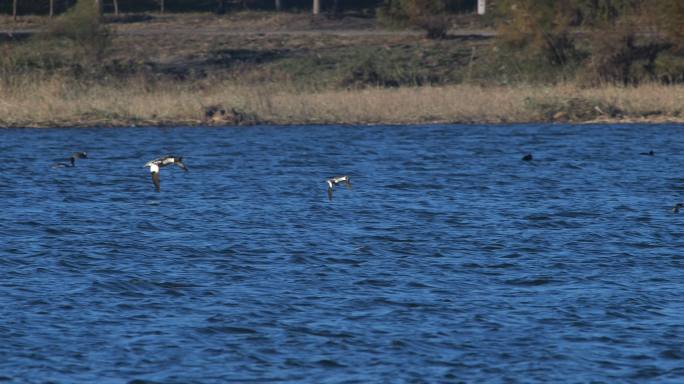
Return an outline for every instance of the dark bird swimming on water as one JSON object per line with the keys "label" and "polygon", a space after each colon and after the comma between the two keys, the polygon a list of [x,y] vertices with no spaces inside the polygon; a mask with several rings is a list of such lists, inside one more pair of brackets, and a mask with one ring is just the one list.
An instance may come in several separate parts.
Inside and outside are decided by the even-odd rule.
{"label": "dark bird swimming on water", "polygon": [[643,152],[639,154],[641,155],[654,156],[655,154],[653,150],[648,151],[650,152]]}
{"label": "dark bird swimming on water", "polygon": [[348,175],[341,176],[334,176],[327,179],[324,181],[328,184],[327,193],[330,201],[332,200],[333,192],[333,188],[341,183],[345,185],[346,188],[351,189],[350,179]]}
{"label": "dark bird swimming on water", "polygon": [[160,190],[160,180],[159,176],[160,168],[170,165],[175,165],[187,172],[188,170],[182,160],[182,157],[178,156],[169,155],[156,159],[152,160],[146,163],[144,167],[149,167],[152,178],[153,183],[158,193]]}
{"label": "dark bird swimming on water", "polygon": [[85,152],[74,152],[69,158],[69,163],[59,162],[52,165],[52,168],[71,167],[75,167],[75,165],[76,159],[87,158],[87,153]]}
{"label": "dark bird swimming on water", "polygon": [[530,153],[527,154],[522,157],[523,162],[524,161],[532,161],[533,159],[533,155]]}
{"label": "dark bird swimming on water", "polygon": [[683,208],[684,208],[684,204],[680,203],[678,203],[670,210],[674,213],[679,213],[680,209]]}

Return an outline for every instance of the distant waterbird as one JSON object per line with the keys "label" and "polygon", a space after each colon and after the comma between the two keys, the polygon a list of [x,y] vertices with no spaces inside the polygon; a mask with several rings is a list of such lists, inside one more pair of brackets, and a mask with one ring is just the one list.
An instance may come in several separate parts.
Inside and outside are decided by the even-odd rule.
{"label": "distant waterbird", "polygon": [[680,203],[677,203],[671,210],[672,213],[679,213],[681,208],[684,208],[684,204]]}
{"label": "distant waterbird", "polygon": [[160,168],[170,165],[175,165],[187,172],[188,170],[182,160],[182,157],[178,156],[169,155],[156,159],[152,160],[146,163],[144,167],[149,167],[153,183],[158,193],[160,190],[160,178],[159,176]]}
{"label": "distant waterbird", "polygon": [[344,184],[347,189],[351,189],[350,179],[348,175],[344,175],[340,176],[334,176],[329,178],[325,180],[328,186],[327,190],[327,194],[330,201],[332,200],[334,187],[340,184]]}
{"label": "distant waterbird", "polygon": [[533,159],[533,155],[530,153],[528,153],[522,157],[522,161],[532,161]]}
{"label": "distant waterbird", "polygon": [[641,155],[654,156],[655,154],[656,153],[652,150],[648,151],[650,152],[643,152],[639,154]]}
{"label": "distant waterbird", "polygon": [[82,151],[80,152],[74,152],[68,159],[69,163],[59,162],[52,165],[52,168],[71,167],[75,167],[76,159],[83,159],[87,158],[87,153]]}

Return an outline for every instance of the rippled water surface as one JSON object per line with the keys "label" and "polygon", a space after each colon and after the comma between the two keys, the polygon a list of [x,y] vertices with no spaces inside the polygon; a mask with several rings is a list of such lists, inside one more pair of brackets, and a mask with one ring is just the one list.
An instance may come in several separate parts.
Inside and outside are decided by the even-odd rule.
{"label": "rippled water surface", "polygon": [[[192,383],[303,382],[307,383],[450,382],[684,382],[684,213],[674,215],[668,208],[684,199],[684,126],[553,126],[259,127],[237,128],[1,130],[0,144],[0,381],[15,383]],[[184,156],[189,173],[170,166],[161,170],[161,193],[155,191],[144,163],[167,152]],[[325,177],[349,173],[354,189],[336,188],[333,201],[327,201]],[[50,169],[51,163],[77,150],[88,151],[90,159],[79,160],[75,168]],[[527,151],[535,154],[532,163],[519,160]],[[639,155],[652,149],[656,156]]]}

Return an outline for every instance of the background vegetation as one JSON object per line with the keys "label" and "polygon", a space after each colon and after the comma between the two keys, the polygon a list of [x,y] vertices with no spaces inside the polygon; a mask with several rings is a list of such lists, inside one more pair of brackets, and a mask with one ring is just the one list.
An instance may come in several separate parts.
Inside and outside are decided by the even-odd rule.
{"label": "background vegetation", "polygon": [[[684,46],[684,3],[677,0],[492,0],[487,17],[474,16],[475,0],[387,0],[372,2],[323,2],[324,15],[311,17],[309,2],[289,1],[281,4],[283,11],[274,11],[276,1],[225,2],[224,15],[214,14],[222,1],[165,0],[165,14],[160,14],[158,0],[118,0],[120,15],[113,15],[109,0],[101,17],[92,0],[54,0],[59,12],[52,18],[27,14],[30,10],[43,15],[48,1],[18,0],[22,11],[16,24],[7,16],[0,16],[0,25],[33,29],[36,33],[0,36],[0,125],[101,124],[196,122],[226,124],[264,121],[277,122],[562,121],[591,121],[603,119],[641,119],[675,121],[683,120]],[[0,11],[11,12],[7,1],[2,1]],[[478,106],[465,106],[477,99]]]}
{"label": "background vegetation", "polygon": [[[243,10],[275,10],[275,0],[164,0],[164,9],[168,12],[213,12],[220,11],[231,12]],[[117,0],[118,6],[122,13],[160,11],[161,0]],[[49,11],[49,0],[18,0],[18,11],[19,15],[38,14],[48,15]],[[374,9],[382,4],[382,0],[346,0],[338,5],[344,10],[355,10]],[[280,7],[286,11],[309,10],[311,6],[311,0],[283,0]],[[56,13],[62,13],[75,4],[77,0],[54,0],[54,8]],[[12,10],[12,1],[5,0],[0,2],[0,12],[10,14]],[[114,12],[114,0],[103,0],[104,12]],[[334,4],[334,0],[321,2],[324,10],[331,10]]]}
{"label": "background vegetation", "polygon": [[515,62],[516,70],[526,80],[562,80],[573,79],[592,84],[606,83],[635,84],[646,81],[655,81],[671,83],[684,81],[682,46],[684,27],[684,2],[676,0],[502,0],[498,4],[496,20],[499,27],[501,57],[509,57]]}

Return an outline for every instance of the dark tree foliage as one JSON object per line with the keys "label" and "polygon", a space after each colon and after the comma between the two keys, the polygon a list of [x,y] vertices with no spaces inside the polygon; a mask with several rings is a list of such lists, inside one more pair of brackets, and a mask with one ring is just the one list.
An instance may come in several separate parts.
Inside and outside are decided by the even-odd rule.
{"label": "dark tree foliage", "polygon": [[684,1],[680,0],[660,0],[655,20],[663,29],[668,38],[676,47],[679,51],[684,51]]}
{"label": "dark tree foliage", "polygon": [[477,4],[477,0],[385,0],[381,7],[379,7],[379,17],[387,24],[416,26],[426,31],[428,38],[444,38],[450,25],[449,20],[449,14],[461,12],[466,12],[470,13],[474,12]]}
{"label": "dark tree foliage", "polygon": [[671,54],[677,46],[681,50],[684,33],[684,1],[674,0],[499,0],[497,13],[501,45],[522,59],[535,58],[549,66],[564,67],[570,65],[580,67],[586,78],[593,82],[607,82],[632,84],[645,80],[655,80],[659,78],[658,67],[665,64],[658,58],[665,54]]}
{"label": "dark tree foliage", "polygon": [[[267,10],[275,10],[276,3],[272,0],[164,0],[165,11],[170,12],[227,12],[244,9]],[[336,6],[341,10],[351,10],[374,9],[382,4],[382,0],[347,0],[343,1],[327,0],[322,0],[322,10],[332,12]],[[120,12],[158,12],[160,8],[159,0],[118,0],[118,7]],[[49,14],[50,0],[18,0],[19,15],[34,14]],[[283,10],[306,10],[311,8],[311,0],[282,0],[281,5]],[[54,10],[56,14],[62,13],[75,4],[76,0],[54,0]],[[11,14],[12,10],[12,1],[0,0],[0,13]],[[103,0],[104,12],[109,13],[114,13],[114,5],[113,0]]]}

